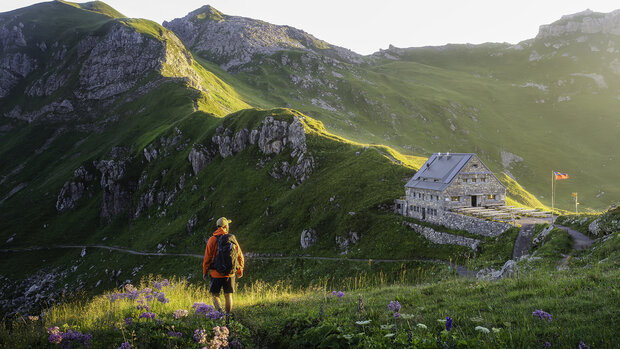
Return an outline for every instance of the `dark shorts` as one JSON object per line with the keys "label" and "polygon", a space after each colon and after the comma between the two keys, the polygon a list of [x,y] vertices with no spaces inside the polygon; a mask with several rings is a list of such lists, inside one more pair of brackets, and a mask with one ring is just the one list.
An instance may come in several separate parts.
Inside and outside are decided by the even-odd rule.
{"label": "dark shorts", "polygon": [[224,293],[234,293],[236,288],[235,277],[219,278],[215,278],[211,277],[210,287],[209,290],[211,294],[219,295],[222,288],[224,289]]}

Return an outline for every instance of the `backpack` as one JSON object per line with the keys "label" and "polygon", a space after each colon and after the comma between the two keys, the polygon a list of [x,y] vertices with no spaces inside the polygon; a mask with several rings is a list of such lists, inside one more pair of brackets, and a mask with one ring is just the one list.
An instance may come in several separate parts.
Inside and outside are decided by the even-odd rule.
{"label": "backpack", "polygon": [[215,270],[222,275],[229,275],[236,271],[238,267],[238,251],[236,238],[231,234],[224,234],[216,237],[216,247],[217,251],[210,268]]}

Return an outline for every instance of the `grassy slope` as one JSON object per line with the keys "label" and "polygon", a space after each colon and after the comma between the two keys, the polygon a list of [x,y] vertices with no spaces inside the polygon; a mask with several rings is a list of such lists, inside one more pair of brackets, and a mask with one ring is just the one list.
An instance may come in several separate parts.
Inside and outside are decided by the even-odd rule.
{"label": "grassy slope", "polygon": [[[620,237],[616,231],[605,241],[599,241],[589,250],[573,253],[562,271],[556,269],[562,253],[562,236],[550,235],[545,246],[546,259],[519,262],[519,276],[494,282],[455,278],[443,273],[434,276],[427,271],[423,277],[436,282],[415,285],[404,279],[379,280],[375,283],[367,280],[354,284],[336,284],[320,283],[308,288],[299,289],[286,282],[244,282],[235,298],[235,317],[232,323],[230,340],[236,339],[246,347],[334,347],[393,348],[410,347],[412,342],[419,348],[436,348],[438,344],[468,348],[523,348],[542,347],[546,341],[554,347],[568,348],[578,346],[580,342],[599,348],[615,348],[618,344],[618,324],[610,320],[618,317],[618,309],[606,305],[617,303],[620,296],[616,281],[620,275],[616,267]],[[149,321],[137,319],[141,312],[135,309],[135,302],[123,300],[112,303],[104,296],[53,306],[41,321],[13,323],[10,332],[6,323],[0,329],[0,338],[13,347],[44,345],[47,339],[44,328],[58,326],[93,334],[92,347],[112,347],[128,340],[132,345],[152,346],[177,344],[187,348],[195,345],[190,337],[195,329],[224,325],[224,320],[210,320],[194,315],[191,306],[194,302],[210,302],[205,286],[197,286],[174,280],[172,286],[162,289],[170,303],[164,305],[154,301],[150,308],[163,323],[159,325]],[[395,320],[387,306],[392,300],[401,303],[402,320]],[[537,308],[552,314],[552,321],[541,320],[531,314]],[[189,309],[190,316],[175,321],[171,314],[177,309]],[[165,335],[172,329],[183,332],[183,339],[173,340]],[[440,320],[449,316],[453,319],[453,329],[444,333],[445,325]],[[475,330],[476,326],[499,329],[486,334]],[[343,298],[331,296],[333,290],[344,290]],[[133,317],[133,324],[127,326],[123,320],[128,317]],[[301,273],[304,268],[298,265],[291,272]],[[153,286],[148,278],[140,287]],[[359,311],[359,299],[363,300],[363,312]],[[355,324],[361,320],[371,320],[365,325]],[[385,336],[395,332],[395,341]],[[419,323],[426,325],[426,329],[419,327]]]}
{"label": "grassy slope", "polygon": [[[457,46],[444,49],[422,49],[406,54],[399,60],[377,58],[371,63],[358,67],[341,64],[326,64],[317,59],[304,64],[300,52],[285,52],[260,59],[235,77],[256,89],[252,94],[277,105],[288,105],[324,122],[330,130],[355,141],[388,144],[405,153],[423,155],[439,151],[476,152],[496,173],[502,170],[500,151],[509,151],[524,158],[524,162],[508,168],[523,186],[549,206],[550,172],[554,169],[572,174],[570,180],[562,182],[557,191],[557,205],[565,209],[570,208],[570,192],[578,191],[584,207],[602,208],[620,196],[620,188],[616,186],[617,169],[610,165],[616,160],[612,150],[618,147],[617,138],[617,92],[620,85],[612,71],[600,63],[613,60],[613,56],[593,54],[587,44],[573,44],[555,53],[540,43],[531,49],[521,51],[510,49],[505,45]],[[608,88],[599,88],[591,78],[574,76],[573,73],[594,73],[604,74]],[[535,62],[528,61],[531,50],[554,57]],[[529,83],[545,85],[547,90],[524,86]],[[301,77],[304,83],[293,83],[291,76]],[[598,43],[606,38],[594,37],[591,42]],[[321,100],[330,106],[322,107],[315,100]],[[561,102],[557,99],[567,96],[572,100]]]}

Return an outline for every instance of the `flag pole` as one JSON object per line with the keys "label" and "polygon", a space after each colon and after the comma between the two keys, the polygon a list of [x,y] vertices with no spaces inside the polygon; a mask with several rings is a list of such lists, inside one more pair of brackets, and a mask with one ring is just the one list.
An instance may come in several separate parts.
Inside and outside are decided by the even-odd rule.
{"label": "flag pole", "polygon": [[553,224],[554,208],[554,198],[555,194],[554,181],[555,183],[554,171],[552,171],[552,194],[551,199],[552,203],[551,220],[551,224]]}

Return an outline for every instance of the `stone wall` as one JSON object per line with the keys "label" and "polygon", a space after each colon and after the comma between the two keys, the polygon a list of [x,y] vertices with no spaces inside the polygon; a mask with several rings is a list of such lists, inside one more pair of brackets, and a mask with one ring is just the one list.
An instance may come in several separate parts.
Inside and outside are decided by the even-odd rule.
{"label": "stone wall", "polygon": [[491,221],[487,220],[463,215],[450,212],[444,212],[443,215],[436,217],[428,215],[426,220],[434,224],[441,225],[454,230],[464,230],[472,234],[494,237],[499,236],[511,227],[511,225],[506,223]]}
{"label": "stone wall", "polygon": [[437,244],[450,244],[464,246],[468,247],[475,251],[481,240],[446,233],[435,231],[434,229],[416,224],[407,222],[403,222],[403,224],[411,228],[415,231],[423,236],[430,241]]}

